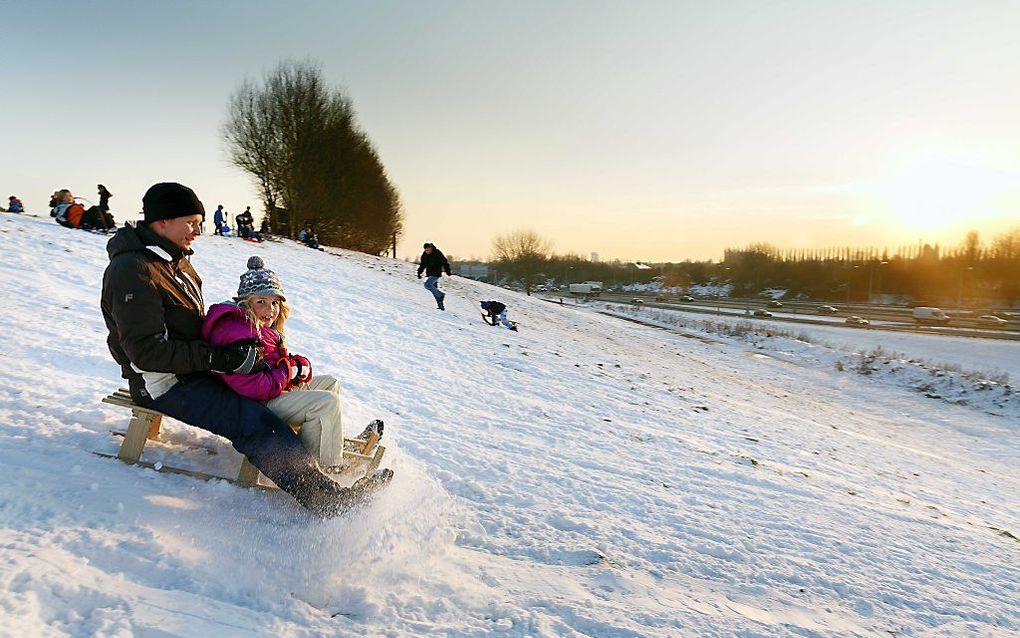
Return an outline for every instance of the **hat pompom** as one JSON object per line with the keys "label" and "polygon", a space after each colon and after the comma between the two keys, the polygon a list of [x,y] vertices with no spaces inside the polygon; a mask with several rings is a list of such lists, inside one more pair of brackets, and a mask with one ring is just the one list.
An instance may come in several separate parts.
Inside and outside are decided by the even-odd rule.
{"label": "hat pompom", "polygon": [[247,262],[247,268],[250,270],[261,269],[265,268],[265,262],[261,257],[256,255],[249,258]]}

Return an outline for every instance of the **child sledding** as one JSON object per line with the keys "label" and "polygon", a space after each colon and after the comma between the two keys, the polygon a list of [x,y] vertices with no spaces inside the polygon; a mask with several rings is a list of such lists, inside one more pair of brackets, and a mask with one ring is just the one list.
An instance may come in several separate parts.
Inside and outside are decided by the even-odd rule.
{"label": "child sledding", "polygon": [[504,303],[492,300],[480,301],[480,305],[483,311],[482,316],[483,320],[489,325],[494,326],[501,325],[513,331],[518,331],[517,322],[508,320],[507,315],[507,309]]}
{"label": "child sledding", "polygon": [[[302,424],[297,434],[305,448],[318,458],[319,466],[327,473],[343,472],[350,464],[344,462],[345,449],[339,381],[331,375],[312,374],[312,365],[308,358],[288,351],[285,342],[285,324],[291,310],[278,275],[266,267],[262,257],[254,256],[247,261],[248,270],[241,275],[237,295],[232,302],[215,304],[209,308],[202,327],[202,339],[217,348],[245,341],[256,343],[261,350],[263,366],[247,374],[221,373],[222,380],[240,395],[263,403],[275,414],[287,423]],[[377,420],[369,424],[358,438],[367,441],[371,435],[381,439],[384,422]]]}

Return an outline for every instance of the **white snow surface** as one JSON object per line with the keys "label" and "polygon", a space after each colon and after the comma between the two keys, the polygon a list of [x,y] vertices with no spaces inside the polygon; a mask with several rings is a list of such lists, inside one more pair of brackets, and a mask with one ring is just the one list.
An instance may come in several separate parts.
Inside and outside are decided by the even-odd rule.
{"label": "white snow surface", "polygon": [[[11,337],[0,358],[0,636],[570,636],[762,636],[1016,636],[1020,630],[1020,420],[1007,403],[996,415],[980,406],[938,400],[878,376],[836,371],[829,356],[783,356],[786,345],[663,330],[572,307],[563,307],[465,279],[443,279],[448,311],[438,312],[410,264],[351,252],[322,253],[287,242],[254,245],[236,239],[204,237],[195,244],[207,305],[231,297],[248,256],[258,253],[279,273],[295,308],[288,335],[289,346],[341,380],[349,431],[382,417],[394,480],[372,503],[332,521],[314,521],[286,495],[159,473],[91,454],[115,451],[129,413],[99,401],[122,382],[107,349],[98,303],[107,237],[60,228],[48,220],[2,215],[0,219],[0,286],[5,300],[0,329]],[[171,421],[145,454],[208,471],[234,472],[240,459],[221,438]],[[506,302],[520,333],[482,324],[477,303],[489,297]]]}
{"label": "white snow surface", "polygon": [[613,307],[617,311],[636,318],[662,320],[669,324],[692,328],[713,324],[748,325],[806,336],[810,342],[825,345],[832,351],[867,352],[880,348],[887,354],[908,358],[922,359],[936,365],[957,366],[966,371],[979,372],[989,377],[997,377],[1005,374],[1015,384],[1020,384],[1020,340],[995,339],[967,336],[849,327],[842,324],[842,318],[833,318],[830,325],[785,322],[726,314],[719,315],[702,311],[710,306],[700,306],[701,312],[689,312],[680,307],[668,310],[659,307],[639,308],[635,306],[601,302],[598,307]]}

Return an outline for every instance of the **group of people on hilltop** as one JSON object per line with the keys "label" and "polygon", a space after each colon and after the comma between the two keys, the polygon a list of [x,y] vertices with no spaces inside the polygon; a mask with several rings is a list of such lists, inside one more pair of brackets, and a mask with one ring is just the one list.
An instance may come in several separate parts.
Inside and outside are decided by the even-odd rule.
{"label": "group of people on hilltop", "polygon": [[[263,217],[259,231],[255,230],[253,214],[249,205],[243,212],[235,216],[236,232],[237,236],[243,239],[259,243],[263,242],[266,236],[270,234],[269,220],[267,216]],[[214,213],[213,219],[214,223],[214,235],[225,235],[231,231],[228,222],[228,214],[221,203]]]}
{"label": "group of people on hilltop", "polygon": [[86,209],[84,204],[80,203],[69,189],[61,189],[54,192],[49,202],[50,214],[58,224],[68,228],[91,230],[97,230],[106,232],[114,229],[116,225],[114,218],[109,212],[109,203],[112,193],[100,183],[97,187],[100,198],[100,205],[91,205]]}
{"label": "group of people on hilltop", "polygon": [[[111,230],[115,227],[115,220],[109,212],[110,208],[109,203],[112,194],[103,184],[98,184],[99,204],[93,205],[89,204],[89,209],[77,199],[69,189],[61,189],[56,191],[51,195],[49,203],[50,215],[56,222],[64,227],[106,231]],[[22,200],[14,195],[9,195],[6,212],[17,213],[24,213],[25,209]]]}
{"label": "group of people on hilltop", "polygon": [[[236,232],[237,236],[249,241],[260,243],[264,241],[267,236],[272,235],[268,216],[263,216],[259,229],[255,229],[254,220],[250,205],[246,206],[245,210],[235,216]],[[296,236],[296,240],[312,249],[322,249],[312,221],[307,221]],[[214,235],[225,235],[231,231],[228,223],[228,214],[221,203],[213,214],[214,230]]]}

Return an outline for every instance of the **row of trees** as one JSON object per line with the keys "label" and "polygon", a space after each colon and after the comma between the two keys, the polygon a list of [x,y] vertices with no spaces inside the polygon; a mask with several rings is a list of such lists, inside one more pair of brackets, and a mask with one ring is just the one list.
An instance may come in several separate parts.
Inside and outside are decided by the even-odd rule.
{"label": "row of trees", "polygon": [[828,298],[863,301],[879,294],[889,294],[938,303],[986,305],[997,302],[1012,305],[1020,298],[1020,227],[994,237],[990,243],[984,244],[976,231],[971,231],[960,244],[947,248],[937,245],[923,244],[894,251],[862,251],[847,249],[791,254],[766,244],[756,244],[743,249],[727,250],[721,263],[711,275],[701,270],[701,278],[723,276],[733,284],[735,295],[753,294],[768,287],[785,288],[791,293],[816,298]]}
{"label": "row of trees", "polygon": [[232,95],[222,133],[229,160],[255,179],[274,233],[292,236],[307,222],[313,223],[322,243],[377,254],[386,250],[402,230],[403,215],[399,197],[366,133],[357,126],[354,107],[342,90],[328,87],[318,66],[310,62],[285,61],[265,75],[261,83],[245,80]]}
{"label": "row of trees", "polygon": [[925,244],[901,248],[890,254],[887,250],[842,248],[807,250],[781,250],[769,244],[755,244],[742,249],[726,249],[722,262],[702,261],[651,264],[651,269],[624,262],[592,262],[574,254],[552,255],[550,244],[533,231],[517,231],[496,237],[493,242],[494,263],[504,277],[520,283],[529,294],[539,282],[561,284],[595,279],[611,285],[657,282],[664,288],[680,294],[693,285],[730,285],[734,296],[753,296],[768,288],[786,289],[789,294],[818,299],[865,301],[884,293],[937,303],[987,305],[998,303],[1013,305],[1020,297],[1020,227],[993,238],[987,245],[974,230],[959,245],[948,248]]}

